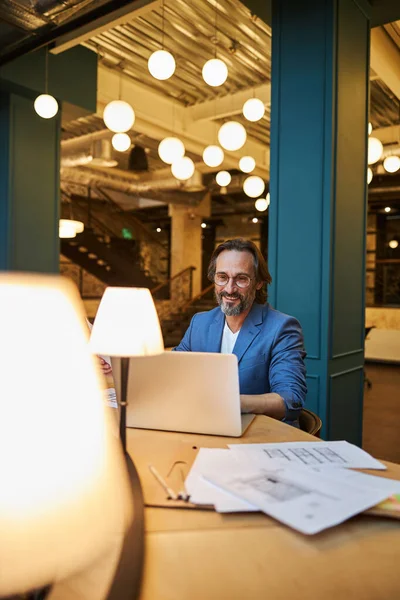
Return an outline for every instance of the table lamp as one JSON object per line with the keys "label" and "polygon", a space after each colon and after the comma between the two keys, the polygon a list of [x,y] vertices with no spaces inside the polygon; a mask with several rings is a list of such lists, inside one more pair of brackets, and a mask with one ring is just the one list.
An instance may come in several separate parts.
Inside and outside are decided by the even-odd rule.
{"label": "table lamp", "polygon": [[129,357],[138,356],[149,356],[162,353],[164,349],[162,334],[158,317],[152,296],[149,290],[145,288],[108,287],[103,294],[92,329],[90,341],[90,348],[94,354],[121,358],[120,378],[117,372],[113,376],[118,379],[115,386],[120,390],[119,398],[120,410],[120,436],[123,449],[126,454],[126,414],[129,367]]}
{"label": "table lamp", "polygon": [[0,597],[23,593],[56,582],[84,569],[105,553],[118,534],[123,534],[131,526],[132,516],[129,480],[117,437],[113,434],[103,399],[100,377],[96,363],[88,347],[88,335],[81,301],[74,285],[60,276],[13,273],[0,273],[0,363],[1,367],[0,430]]}

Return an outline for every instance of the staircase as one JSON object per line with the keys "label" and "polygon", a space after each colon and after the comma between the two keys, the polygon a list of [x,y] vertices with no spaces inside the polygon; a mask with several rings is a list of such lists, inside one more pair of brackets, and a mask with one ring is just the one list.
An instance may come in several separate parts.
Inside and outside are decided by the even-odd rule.
{"label": "staircase", "polygon": [[149,273],[142,269],[138,242],[134,240],[100,235],[89,228],[87,228],[73,239],[61,239],[61,252],[72,261],[96,277],[107,285],[118,286],[129,286],[153,288],[159,283],[154,278],[150,277]]}
{"label": "staircase", "polygon": [[210,310],[216,307],[216,303],[212,291],[205,296],[194,300],[193,304],[181,312],[171,314],[168,319],[162,319],[161,326],[164,339],[164,344],[166,348],[174,347],[178,345],[183,337],[189,325],[192,318],[196,313]]}

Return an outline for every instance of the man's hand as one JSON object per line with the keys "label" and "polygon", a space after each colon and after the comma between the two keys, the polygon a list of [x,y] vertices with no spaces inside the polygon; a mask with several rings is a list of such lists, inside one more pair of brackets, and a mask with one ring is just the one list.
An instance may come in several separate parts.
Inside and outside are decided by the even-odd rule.
{"label": "man's hand", "polygon": [[241,413],[251,413],[265,415],[280,420],[284,419],[286,412],[286,407],[284,401],[280,395],[276,393],[265,393],[267,394],[253,395],[240,395],[241,407]]}
{"label": "man's hand", "polygon": [[106,362],[103,358],[99,357],[98,357],[100,362],[101,368],[102,371],[105,376],[113,374],[112,373],[112,368],[110,364]]}

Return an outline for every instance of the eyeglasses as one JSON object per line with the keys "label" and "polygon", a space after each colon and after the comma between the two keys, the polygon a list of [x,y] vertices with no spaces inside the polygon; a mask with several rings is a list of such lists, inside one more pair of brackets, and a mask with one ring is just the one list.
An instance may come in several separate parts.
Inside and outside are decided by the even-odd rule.
{"label": "eyeglasses", "polygon": [[224,273],[216,273],[214,276],[214,282],[219,286],[223,286],[227,285],[230,279],[232,279],[234,285],[240,288],[248,288],[252,280],[249,276],[244,274],[240,274],[235,277],[230,277]]}

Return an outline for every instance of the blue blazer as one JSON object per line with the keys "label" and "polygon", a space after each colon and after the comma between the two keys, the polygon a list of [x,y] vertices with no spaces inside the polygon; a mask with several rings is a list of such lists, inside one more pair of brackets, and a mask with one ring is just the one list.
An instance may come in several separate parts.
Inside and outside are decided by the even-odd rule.
{"label": "blue blazer", "polygon": [[[292,423],[296,421],[304,404],[307,390],[305,377],[306,373],[304,361],[305,356],[303,336],[301,326],[296,319],[271,308],[268,304],[262,305],[254,303],[240,330],[233,351],[238,358],[240,393],[252,395],[273,392],[278,393],[284,400],[286,407],[285,422]],[[225,316],[219,306],[212,310],[194,315],[182,341],[174,350],[179,351],[210,352],[220,352],[223,331],[225,323]]]}

